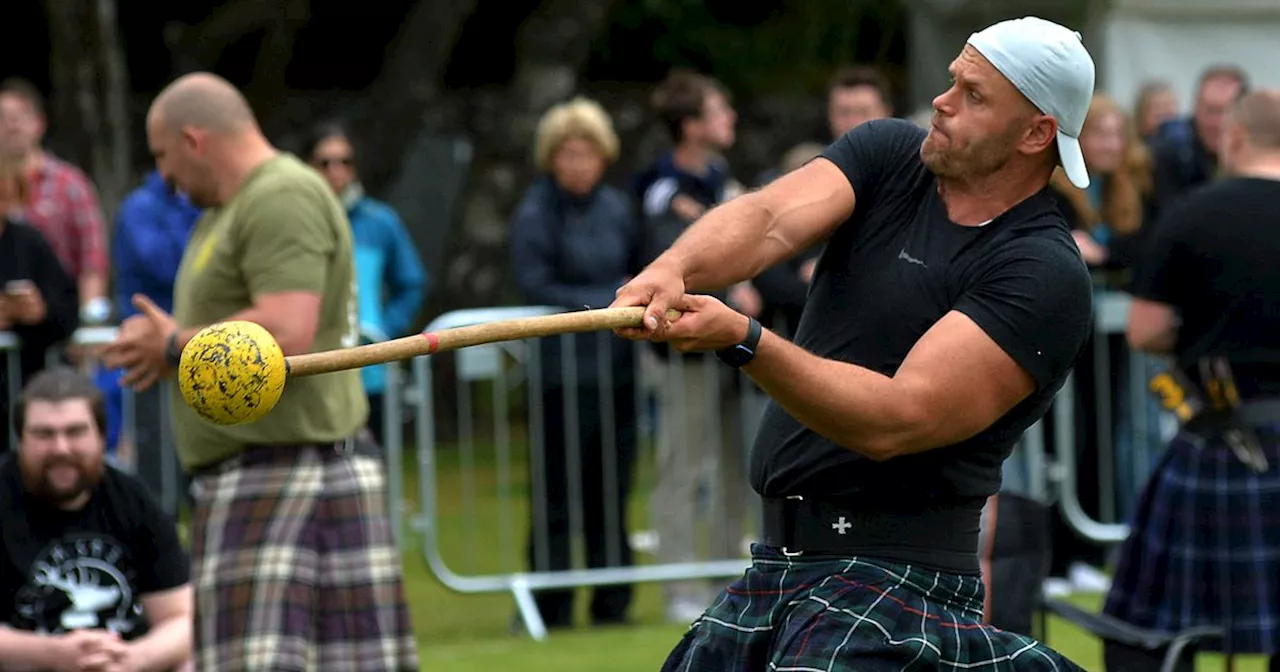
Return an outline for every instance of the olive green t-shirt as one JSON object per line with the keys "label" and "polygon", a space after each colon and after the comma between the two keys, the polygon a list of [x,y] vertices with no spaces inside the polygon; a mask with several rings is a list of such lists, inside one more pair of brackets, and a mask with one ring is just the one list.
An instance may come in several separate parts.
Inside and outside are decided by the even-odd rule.
{"label": "olive green t-shirt", "polygon": [[[194,228],[177,273],[174,292],[174,317],[183,330],[222,321],[252,306],[256,296],[287,291],[313,292],[322,296],[313,352],[357,345],[359,328],[351,229],[345,212],[330,188],[314,170],[290,154],[281,154],[258,166],[228,203],[205,211]],[[368,405],[358,369],[289,379],[277,406],[261,420],[243,425],[223,426],[204,420],[185,404],[176,385],[172,385],[173,428],[180,460],[186,469],[202,468],[235,455],[251,444],[289,444],[338,441],[355,433],[367,421]]]}

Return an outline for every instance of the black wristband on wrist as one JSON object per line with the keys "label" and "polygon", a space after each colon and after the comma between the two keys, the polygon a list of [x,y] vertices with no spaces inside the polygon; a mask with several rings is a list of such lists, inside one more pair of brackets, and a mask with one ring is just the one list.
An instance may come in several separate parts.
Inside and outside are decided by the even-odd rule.
{"label": "black wristband on wrist", "polygon": [[176,329],[166,338],[164,352],[166,361],[171,366],[176,367],[180,364],[181,352],[177,345],[178,330]]}
{"label": "black wristband on wrist", "polygon": [[724,363],[734,368],[739,368],[747,364],[754,358],[763,330],[762,325],[754,318],[749,318],[747,335],[742,342],[734,346],[717,351],[716,356]]}

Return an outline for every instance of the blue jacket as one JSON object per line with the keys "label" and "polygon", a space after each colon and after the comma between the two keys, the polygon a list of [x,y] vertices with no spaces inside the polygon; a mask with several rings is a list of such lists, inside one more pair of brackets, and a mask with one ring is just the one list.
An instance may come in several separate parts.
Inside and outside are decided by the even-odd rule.
{"label": "blue jacket", "polygon": [[184,249],[201,211],[183,197],[170,191],[156,171],[148,174],[143,183],[125,198],[118,211],[112,252],[115,275],[115,302],[121,320],[135,314],[130,298],[135,293],[144,294],[167,312],[172,312],[174,282]]}
{"label": "blue jacket", "polygon": [[[364,195],[357,186],[344,196],[353,235],[361,327],[389,338],[404,336],[413,327],[427,290],[428,276],[414,244],[397,213],[387,204]],[[362,377],[367,393],[378,394],[385,391],[385,365],[362,368]]]}
{"label": "blue jacket", "polygon": [[[608,307],[626,278],[638,271],[638,229],[632,206],[622,191],[603,183],[586,197],[574,197],[561,189],[546,175],[536,179],[526,192],[513,215],[509,249],[516,286],[527,303],[577,310]],[[575,364],[580,383],[593,385],[598,382],[598,334],[582,334],[574,337],[577,356]],[[607,333],[602,340],[610,344],[611,350],[607,355],[612,363],[615,385],[633,380],[633,351],[629,342]],[[560,385],[561,358],[558,339],[543,339],[542,374],[546,386]]]}
{"label": "blue jacket", "polygon": [[[131,302],[131,296],[137,292],[145,295],[167,312],[173,311],[173,289],[178,267],[191,232],[203,212],[184,197],[170,190],[155,170],[144,178],[143,183],[127,195],[118,209],[112,246],[112,265],[115,275],[115,303],[120,321],[137,313]],[[107,416],[107,446],[112,454],[116,449],[123,420],[122,393],[119,383],[123,371],[101,369],[95,372],[95,382],[104,393]]]}

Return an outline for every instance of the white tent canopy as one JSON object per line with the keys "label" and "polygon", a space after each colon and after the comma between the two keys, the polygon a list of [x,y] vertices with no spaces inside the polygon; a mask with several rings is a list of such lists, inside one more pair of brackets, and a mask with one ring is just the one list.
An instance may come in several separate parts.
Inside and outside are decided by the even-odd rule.
{"label": "white tent canopy", "polygon": [[1100,87],[1131,110],[1141,85],[1152,78],[1170,82],[1184,112],[1189,112],[1197,81],[1202,70],[1213,64],[1228,63],[1238,65],[1247,72],[1254,87],[1280,87],[1280,5],[1280,0],[1115,0],[1101,22],[1103,45],[1098,63]]}

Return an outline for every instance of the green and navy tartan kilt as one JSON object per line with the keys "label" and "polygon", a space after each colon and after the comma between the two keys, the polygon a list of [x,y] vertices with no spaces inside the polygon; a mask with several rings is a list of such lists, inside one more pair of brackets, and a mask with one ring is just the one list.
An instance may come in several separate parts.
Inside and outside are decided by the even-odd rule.
{"label": "green and navy tartan kilt", "polygon": [[384,468],[380,459],[328,446],[254,450],[193,478],[192,574],[195,592],[194,661],[197,671],[240,672],[276,670],[340,670],[356,672],[418,671],[419,663],[403,586],[401,559],[388,518]]}
{"label": "green and navy tartan kilt", "polygon": [[1239,654],[1280,654],[1280,431],[1274,428],[1258,432],[1270,469],[1258,475],[1238,459],[1228,446],[1184,431],[1174,438],[1145,486],[1128,537],[1122,545],[1104,612],[1140,627],[1170,633],[1194,626],[1216,626],[1226,629],[1225,641],[1208,641],[1200,648]]}
{"label": "green and navy tartan kilt", "polygon": [[744,575],[728,586],[693,624],[666,660],[663,671],[682,672],[779,670],[885,672],[964,670],[972,672],[1019,671],[1075,671],[1081,668],[1034,639],[983,625],[984,588],[980,575],[958,575],[864,558],[788,557],[775,549],[758,544],[752,547],[753,562]]}

